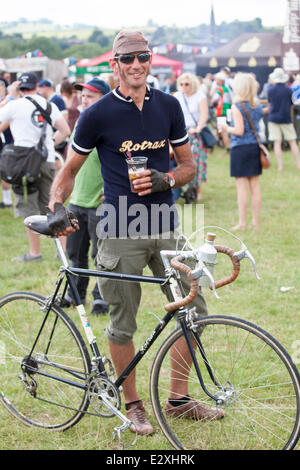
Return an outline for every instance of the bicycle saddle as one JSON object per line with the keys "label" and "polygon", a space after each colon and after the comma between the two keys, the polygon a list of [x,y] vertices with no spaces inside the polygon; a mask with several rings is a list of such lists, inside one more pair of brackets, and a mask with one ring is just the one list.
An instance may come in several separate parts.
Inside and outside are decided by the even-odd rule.
{"label": "bicycle saddle", "polygon": [[49,227],[47,220],[47,216],[45,215],[33,215],[35,216],[30,216],[24,219],[24,225],[32,231],[43,235],[50,236],[54,236],[52,232]]}

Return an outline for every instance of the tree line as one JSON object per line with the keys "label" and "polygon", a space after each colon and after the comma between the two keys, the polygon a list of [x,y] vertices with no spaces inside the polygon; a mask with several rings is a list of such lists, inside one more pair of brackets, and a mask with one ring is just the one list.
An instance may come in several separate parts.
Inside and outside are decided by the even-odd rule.
{"label": "tree line", "polygon": [[[0,58],[6,59],[23,56],[36,50],[40,50],[42,54],[52,59],[61,60],[67,57],[72,57],[76,59],[83,58],[90,58],[95,57],[104,53],[111,49],[113,40],[115,33],[109,34],[98,28],[94,28],[93,32],[84,40],[79,38],[76,34],[70,37],[50,37],[35,35],[29,39],[25,39],[20,33],[10,34],[5,33],[0,30]],[[199,43],[213,37],[218,40],[225,41],[229,41],[241,34],[247,32],[261,32],[279,28],[264,28],[261,18],[255,18],[254,20],[245,22],[237,20],[229,23],[223,22],[213,27],[207,24],[200,24],[199,26],[188,28],[181,28],[175,25],[169,26],[160,26],[154,25],[150,19],[144,31],[149,36],[151,44],[156,45],[171,43]]]}

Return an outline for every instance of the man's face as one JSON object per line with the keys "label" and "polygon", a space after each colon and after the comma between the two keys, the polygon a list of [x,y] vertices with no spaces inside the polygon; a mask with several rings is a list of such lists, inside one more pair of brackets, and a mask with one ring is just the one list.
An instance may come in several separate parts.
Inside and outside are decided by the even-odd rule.
{"label": "man's face", "polygon": [[[150,55],[150,60],[144,63],[139,62],[138,58],[135,56],[133,63],[127,65],[123,63],[119,60],[112,59],[111,64],[113,69],[117,67],[118,74],[121,82],[128,88],[139,88],[145,85],[147,77],[149,73],[152,59]],[[145,51],[136,51],[136,52],[131,53],[135,55]]]}
{"label": "man's face", "polygon": [[81,97],[82,104],[82,108],[85,109],[100,99],[103,95],[101,92],[95,92],[90,90],[86,88],[82,88]]}
{"label": "man's face", "polygon": [[38,87],[37,90],[38,90],[38,94],[44,97],[45,98],[47,98],[48,94],[48,90],[47,88],[42,86],[43,87]]}

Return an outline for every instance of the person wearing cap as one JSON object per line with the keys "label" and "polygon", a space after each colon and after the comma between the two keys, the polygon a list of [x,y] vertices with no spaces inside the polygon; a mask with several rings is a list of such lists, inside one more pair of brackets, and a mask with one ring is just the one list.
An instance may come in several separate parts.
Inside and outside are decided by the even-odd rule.
{"label": "person wearing cap", "polygon": [[231,101],[230,92],[226,84],[227,77],[224,72],[219,72],[215,75],[216,87],[212,99],[212,103],[215,107],[216,117],[217,118],[218,130],[222,137],[225,149],[229,151],[230,143],[230,139],[226,131],[221,129],[221,125],[226,123],[227,112],[231,107]]}
{"label": "person wearing cap", "polygon": [[56,105],[65,117],[67,120],[67,114],[68,114],[66,106],[64,101],[62,97],[55,92],[55,89],[53,84],[51,80],[46,79],[44,79],[38,82],[38,93],[42,96],[48,101],[56,104]]}
{"label": "person wearing cap", "polygon": [[[15,146],[31,147],[36,145],[39,141],[41,134],[41,125],[44,121],[40,112],[34,104],[26,98],[27,96],[35,100],[46,111],[47,105],[47,101],[41,96],[37,94],[38,83],[38,79],[35,73],[30,72],[22,74],[18,80],[11,85],[10,92],[13,98],[20,93],[22,97],[10,101],[0,109],[0,133],[6,128],[9,122]],[[47,125],[46,130],[45,144],[48,152],[47,161],[43,161],[40,170],[41,175],[32,191],[28,196],[27,204],[25,200],[22,189],[17,187],[13,186],[14,196],[14,216],[23,218],[40,213],[45,214],[49,199],[49,193],[55,172],[55,157],[54,142],[57,144],[63,141],[70,133],[67,123],[55,104],[51,103],[51,110],[50,117],[51,121],[57,130],[54,135],[50,125]],[[40,243],[38,235],[26,229],[29,243],[29,251],[23,255],[13,258],[12,261],[24,262],[35,261],[40,261],[42,257],[40,249]]]}
{"label": "person wearing cap", "polygon": [[[57,235],[67,235],[76,229],[65,225],[59,230],[55,229],[56,223],[61,224],[61,206],[70,194],[75,175],[94,147],[98,150],[104,183],[104,201],[101,207],[100,221],[97,233],[99,237],[97,263],[98,269],[120,273],[141,274],[148,265],[155,276],[164,276],[165,272],[160,254],[160,250],[179,250],[184,247],[171,188],[181,187],[195,177],[196,170],[180,104],[176,98],[162,91],[147,86],[146,81],[151,65],[151,53],[148,42],[140,31],[123,30],[118,33],[113,42],[113,57],[110,61],[111,68],[118,76],[121,85],[84,111],[80,117],[66,164],[56,177],[51,190],[49,207],[52,213],[48,223]],[[141,287],[139,283],[121,282],[111,279],[99,278],[100,293],[110,306],[110,323],[105,332],[109,342],[110,353],[118,376],[132,360],[135,352],[133,337],[137,327],[136,318],[141,298]],[[166,413],[171,416],[178,416],[178,406],[184,407],[186,417],[193,419],[218,419],[224,416],[223,410],[213,410],[188,396],[187,381],[176,380],[178,365],[175,359],[171,380],[172,386],[166,406]],[[127,416],[131,422],[131,431],[141,434],[151,434],[155,431],[148,419],[136,386],[136,374],[135,369],[122,384]],[[148,169],[140,172],[140,177],[133,181],[134,191],[131,190],[126,159],[141,155],[148,158]],[[200,292],[193,303],[198,315],[207,315],[207,307]],[[178,165],[173,171],[169,172],[169,141],[173,149]],[[191,364],[190,352],[183,346],[180,352],[187,364]],[[189,281],[183,275],[182,284],[189,289]],[[166,295],[170,295],[169,286],[165,285],[162,289]],[[165,211],[161,217],[156,217],[161,210]],[[137,218],[140,212],[143,219]]]}
{"label": "person wearing cap", "polygon": [[268,90],[269,113],[268,120],[268,126],[269,140],[274,142],[274,151],[277,162],[278,171],[283,171],[282,144],[282,137],[288,142],[296,164],[297,169],[300,170],[300,158],[296,132],[292,120],[292,108],[293,104],[292,100],[293,90],[286,84],[289,79],[289,76],[282,68],[278,67],[269,76],[271,84]]}
{"label": "person wearing cap", "polygon": [[[101,202],[103,195],[103,182],[101,174],[100,162],[98,157],[97,150],[93,149],[88,158],[80,169],[76,176],[73,190],[69,202],[68,208],[76,217],[79,223],[80,230],[73,233],[67,238],[66,250],[70,263],[73,267],[88,269],[89,265],[89,254],[90,244],[92,247],[91,254],[93,261],[97,253],[97,238],[96,229],[99,218],[97,214],[97,209]],[[78,83],[74,85],[75,89],[81,91],[81,102],[83,111],[100,99],[110,91],[109,85],[104,81],[97,78],[94,78],[86,83]],[[92,292],[93,297],[92,314],[105,314],[108,310],[108,305],[101,297],[97,283]],[[89,278],[80,276],[76,279],[76,283],[80,298],[83,304],[85,303]],[[69,307],[73,302],[71,290],[69,289],[61,303],[62,308]]]}

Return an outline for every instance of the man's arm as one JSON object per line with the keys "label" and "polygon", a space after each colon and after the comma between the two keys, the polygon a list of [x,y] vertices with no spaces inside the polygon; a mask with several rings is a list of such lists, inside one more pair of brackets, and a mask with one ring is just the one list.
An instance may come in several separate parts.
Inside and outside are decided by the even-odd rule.
{"label": "man's arm", "polygon": [[4,132],[10,125],[10,121],[6,121],[2,123],[1,121],[0,125],[0,133]]}
{"label": "man's arm", "polygon": [[184,145],[173,148],[174,153],[177,164],[177,166],[172,172],[175,179],[175,183],[174,187],[176,188],[184,186],[187,183],[193,180],[196,175],[196,165],[194,159],[192,155],[190,143],[189,142]]}
{"label": "man's arm", "polygon": [[56,176],[52,184],[50,192],[49,208],[53,211],[54,207],[54,204],[58,202],[63,204],[72,192],[74,184],[75,177],[77,173],[89,155],[81,155],[77,153],[70,146],[65,164]]}
{"label": "man's arm", "polygon": [[[81,155],[77,153],[70,146],[68,153],[67,159],[65,164],[56,176],[51,186],[49,204],[48,206],[51,212],[54,212],[55,206],[56,202],[57,203],[63,204],[71,194],[74,186],[75,177],[81,167],[89,155]],[[55,233],[56,236],[68,236],[73,232],[79,229],[79,226],[70,225],[63,230]]]}

